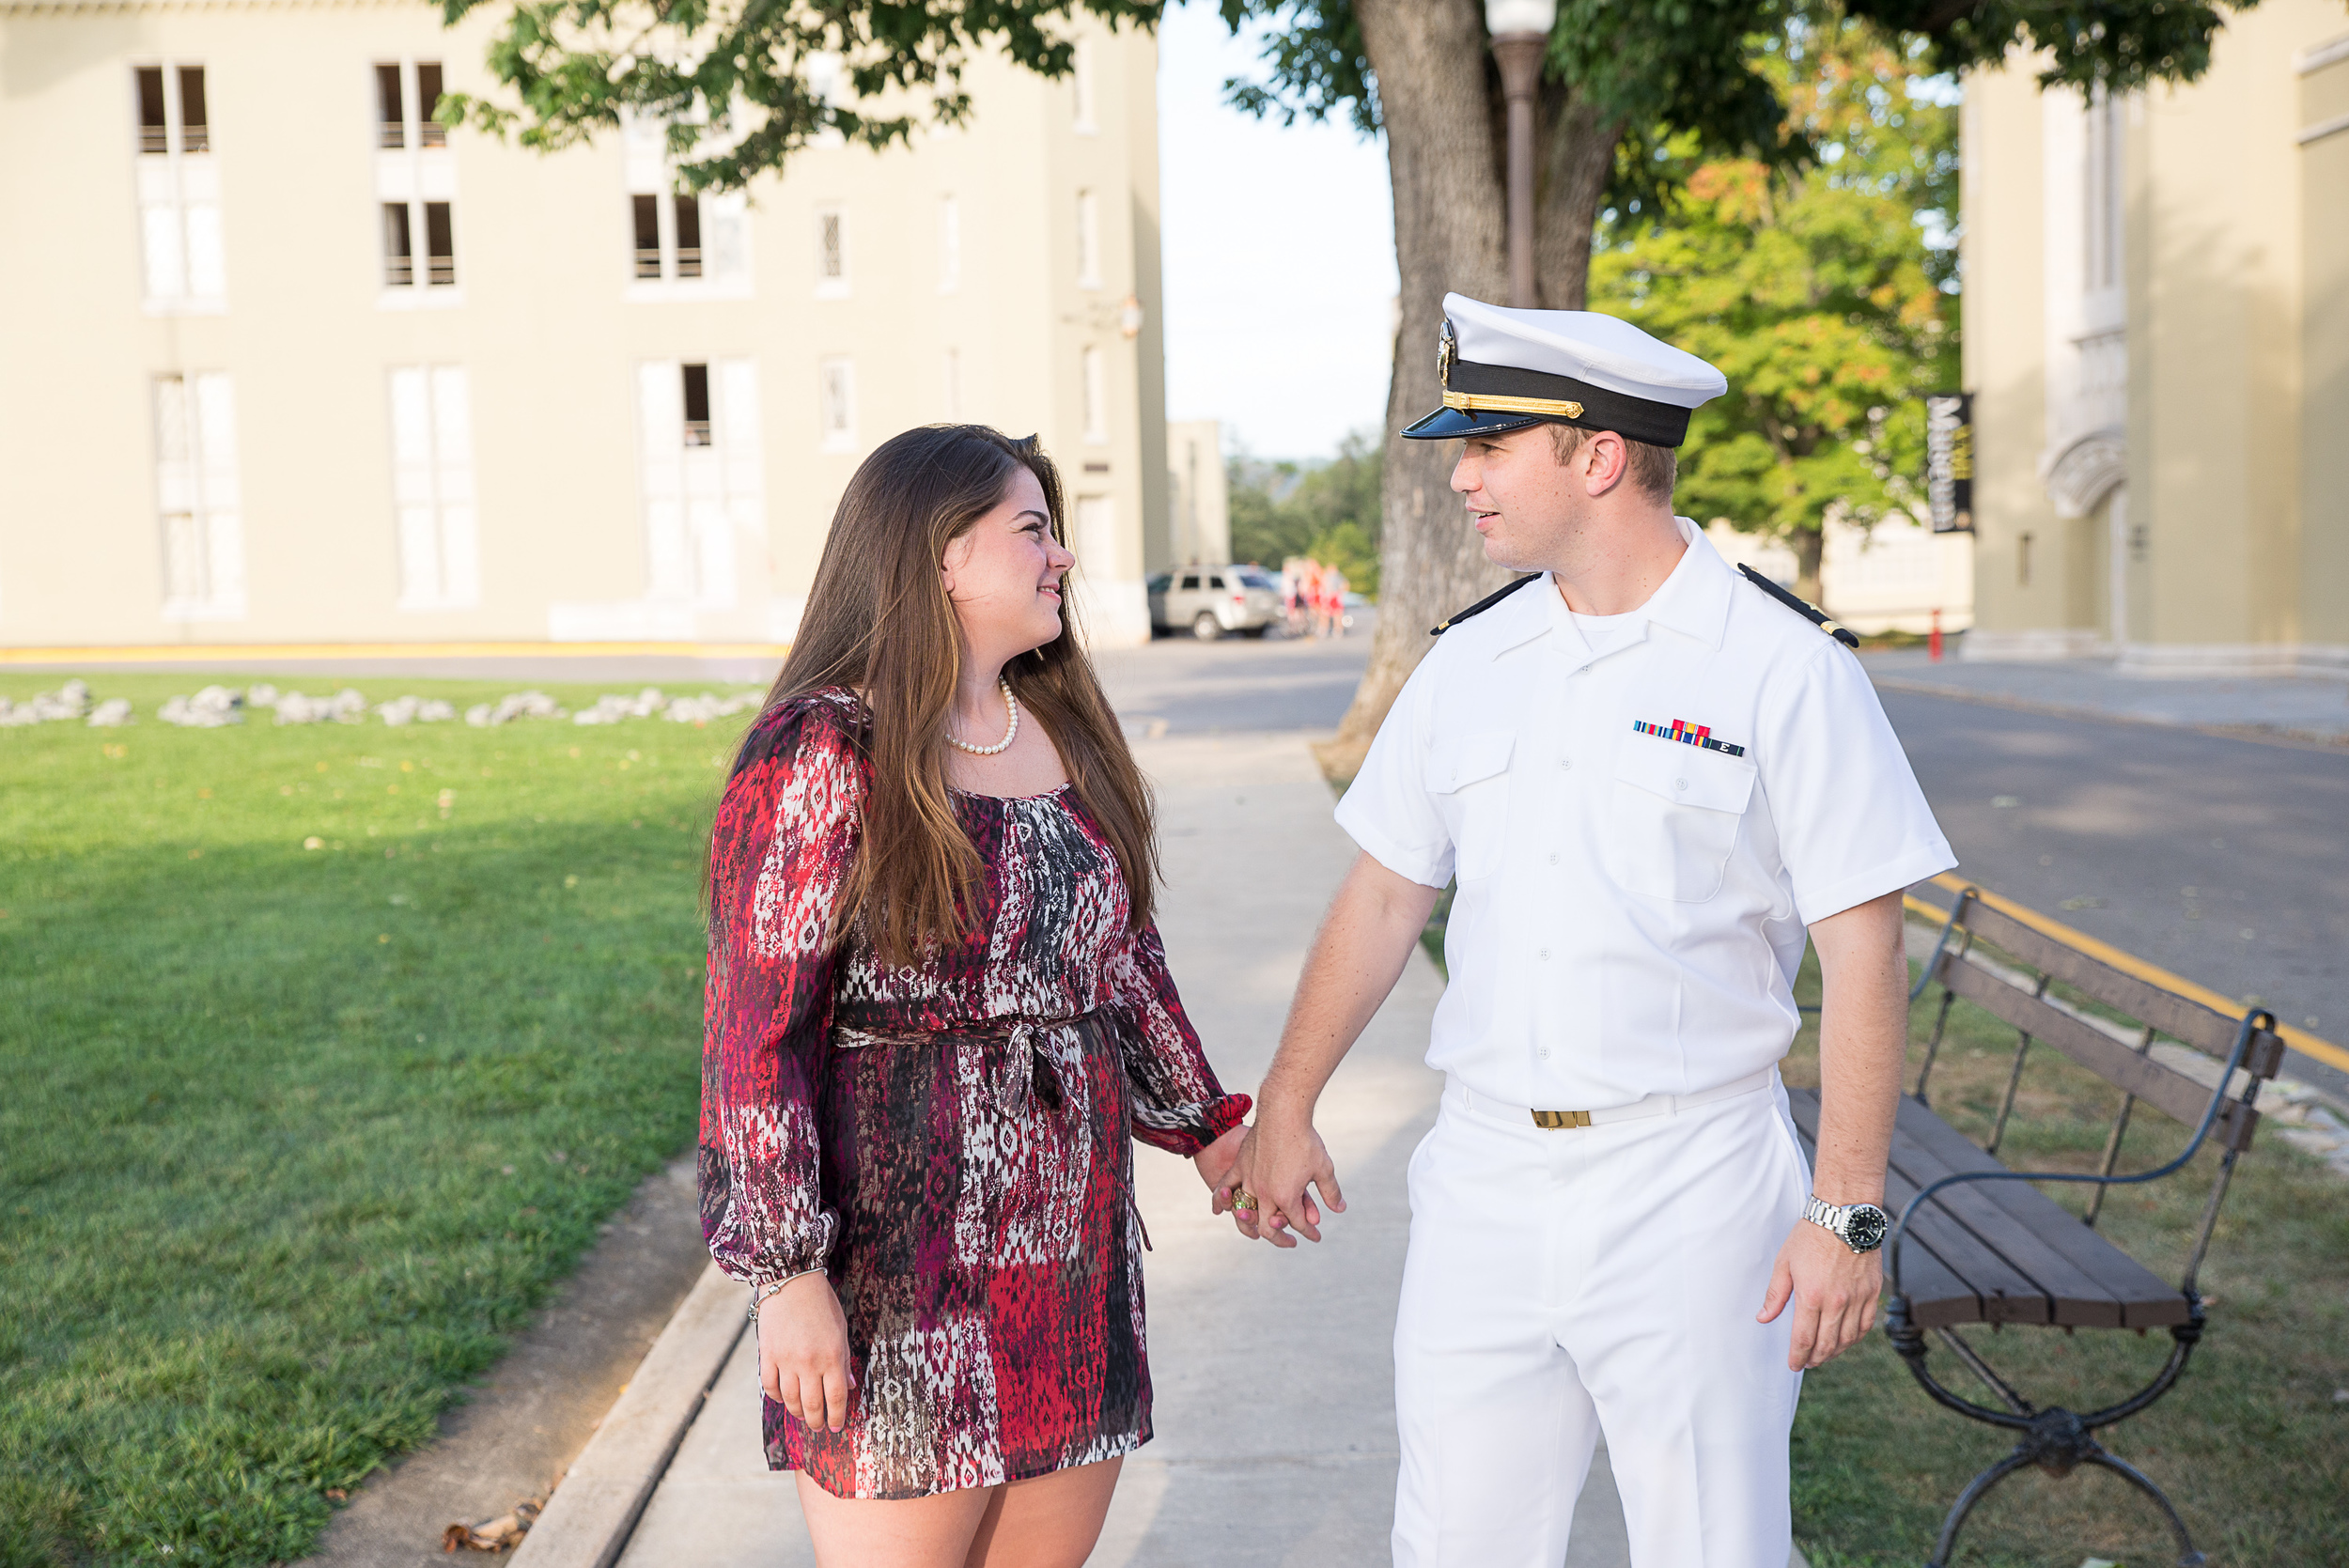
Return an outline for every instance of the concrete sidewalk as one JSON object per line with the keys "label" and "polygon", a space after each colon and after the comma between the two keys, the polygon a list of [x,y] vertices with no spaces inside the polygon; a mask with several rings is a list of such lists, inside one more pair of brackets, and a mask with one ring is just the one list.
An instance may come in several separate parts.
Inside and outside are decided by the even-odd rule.
{"label": "concrete sidewalk", "polygon": [[[1157,1438],[1128,1462],[1096,1567],[1353,1568],[1387,1560],[1395,1465],[1390,1342],[1408,1220],[1402,1177],[1408,1155],[1432,1119],[1439,1081],[1420,1063],[1440,981],[1432,965],[1417,956],[1324,1099],[1320,1119],[1352,1207],[1330,1222],[1324,1244],[1285,1252],[1244,1242],[1206,1212],[1205,1194],[1189,1165],[1143,1148],[1136,1151],[1140,1201],[1155,1247],[1146,1263]],[[1175,975],[1221,1076],[1232,1086],[1253,1086],[1268,1061],[1307,942],[1354,849],[1330,818],[1332,800],[1299,734],[1190,736],[1137,742],[1136,753],[1158,784],[1170,878],[1160,920]],[[624,1568],[783,1568],[813,1563],[789,1476],[767,1472],[759,1448],[754,1350],[744,1335],[618,1558]],[[1579,1508],[1570,1568],[1609,1568],[1627,1562],[1619,1502],[1601,1455]]]}
{"label": "concrete sidewalk", "polygon": [[1952,657],[1936,664],[1923,649],[1908,648],[1864,654],[1862,662],[1879,687],[1925,692],[2053,713],[2069,713],[2228,732],[2268,731],[2282,737],[2327,742],[2349,741],[2349,675],[2250,675],[2204,677],[2166,677],[2121,674],[2110,660],[2078,660],[2040,662],[1968,661]]}

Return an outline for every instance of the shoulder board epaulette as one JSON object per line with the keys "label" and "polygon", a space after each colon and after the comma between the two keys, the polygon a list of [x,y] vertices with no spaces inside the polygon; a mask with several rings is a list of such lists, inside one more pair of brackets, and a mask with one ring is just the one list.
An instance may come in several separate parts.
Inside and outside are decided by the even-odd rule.
{"label": "shoulder board epaulette", "polygon": [[1541,574],[1535,573],[1518,579],[1448,617],[1430,629],[1430,636],[1439,636],[1455,625],[1483,613],[1520,589],[1539,580]]}
{"label": "shoulder board epaulette", "polygon": [[1754,570],[1751,566],[1741,564],[1737,569],[1746,579],[1782,604],[1797,613],[1845,645],[1857,649],[1860,644],[1859,636],[1831,619],[1822,611]]}

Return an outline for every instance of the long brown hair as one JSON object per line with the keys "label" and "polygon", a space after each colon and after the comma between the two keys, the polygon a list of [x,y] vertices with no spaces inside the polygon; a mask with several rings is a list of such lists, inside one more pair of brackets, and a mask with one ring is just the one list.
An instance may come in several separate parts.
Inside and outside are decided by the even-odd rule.
{"label": "long brown hair", "polygon": [[[1058,472],[1034,437],[1016,440],[983,425],[939,425],[910,429],[883,443],[858,467],[839,503],[797,635],[765,710],[828,687],[860,692],[868,717],[863,743],[873,772],[857,858],[833,930],[835,941],[861,921],[884,963],[914,963],[930,945],[968,935],[967,894],[983,867],[954,807],[947,781],[946,722],[962,664],[956,615],[940,576],[946,546],[1003,502],[1019,467],[1034,474],[1045,493],[1053,536],[1066,542],[1065,505]],[[1073,594],[1065,596],[1060,637],[1012,660],[1003,670],[1021,706],[1053,739],[1076,793],[1106,836],[1126,881],[1136,931],[1151,919],[1158,865],[1151,794],[1084,653]]]}

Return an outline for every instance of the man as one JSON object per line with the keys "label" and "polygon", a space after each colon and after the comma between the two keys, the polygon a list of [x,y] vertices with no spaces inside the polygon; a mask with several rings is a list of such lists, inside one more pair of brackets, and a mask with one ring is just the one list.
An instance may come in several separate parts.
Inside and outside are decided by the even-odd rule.
{"label": "man", "polygon": [[[1906,1032],[1900,890],[1954,864],[1858,660],[1800,600],[1732,570],[1669,497],[1690,410],[1727,389],[1717,369],[1604,314],[1502,309],[1452,294],[1440,353],[1445,406],[1402,433],[1464,442],[1453,481],[1494,563],[1534,574],[1454,617],[1399,695],[1336,815],[1361,849],[1312,949],[1238,1167],[1240,1228],[1289,1248],[1345,1203],[1311,1115],[1319,1092],[1398,976],[1441,887],[1458,878],[1428,1063],[1447,1075],[1440,1114],[1409,1166],[1412,1224],[1395,1337],[1401,1464],[1393,1538],[1397,1568],[1558,1568],[1594,1445],[1605,1435],[1639,1568],[1783,1568],[1790,1552],[1787,1437],[1803,1369],[1828,1360],[1868,1330],[1879,1289],[1883,1182]],[[1822,1108],[1816,1177],[1806,1168],[1775,1069],[1799,1025],[1791,987],[1808,938],[1822,960]]]}

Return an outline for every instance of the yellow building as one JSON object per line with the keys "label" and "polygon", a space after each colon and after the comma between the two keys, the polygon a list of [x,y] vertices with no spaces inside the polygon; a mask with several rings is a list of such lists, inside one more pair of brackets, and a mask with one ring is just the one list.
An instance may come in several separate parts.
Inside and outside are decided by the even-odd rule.
{"label": "yellow building", "polygon": [[547,158],[430,120],[442,90],[485,91],[486,22],[444,31],[432,4],[138,0],[0,0],[0,190],[11,217],[0,272],[0,647],[597,642],[780,643],[792,635],[837,496],[859,459],[894,432],[925,422],[967,418],[1041,437],[1066,474],[1088,627],[1107,643],[1147,638],[1143,540],[1167,535],[1153,39],[1084,22],[1074,79],[1049,83],[993,57],[972,63],[973,122],[887,153],[818,146],[744,196],[682,196],[650,127]]}
{"label": "yellow building", "polygon": [[1967,386],[1975,393],[1976,626],[1963,646],[1967,658],[2116,657],[2122,670],[2169,674],[2349,669],[2349,37],[2339,0],[2271,0],[2230,16],[2204,79],[2115,100],[2038,90],[2029,59],[1968,78],[1962,124]]}

